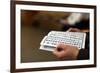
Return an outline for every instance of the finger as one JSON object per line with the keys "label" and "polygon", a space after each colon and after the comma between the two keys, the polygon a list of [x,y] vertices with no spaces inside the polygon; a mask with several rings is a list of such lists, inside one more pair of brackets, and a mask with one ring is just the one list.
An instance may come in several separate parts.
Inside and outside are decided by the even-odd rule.
{"label": "finger", "polygon": [[72,32],[80,32],[80,30],[76,28],[72,29]]}
{"label": "finger", "polygon": [[57,49],[62,50],[66,49],[67,47],[67,45],[61,43],[57,45]]}
{"label": "finger", "polygon": [[73,29],[71,28],[70,28],[66,31],[69,32]]}
{"label": "finger", "polygon": [[63,48],[58,47],[54,49],[53,53],[56,54],[60,54],[61,52],[62,50],[63,52]]}
{"label": "finger", "polygon": [[70,28],[66,31],[73,32],[79,32],[81,31],[77,28]]}

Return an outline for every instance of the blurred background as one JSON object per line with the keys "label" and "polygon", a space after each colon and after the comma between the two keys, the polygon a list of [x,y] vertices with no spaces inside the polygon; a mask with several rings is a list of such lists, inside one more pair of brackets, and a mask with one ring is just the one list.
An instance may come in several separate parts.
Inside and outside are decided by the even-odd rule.
{"label": "blurred background", "polygon": [[48,32],[52,31],[53,30],[61,31],[65,31],[70,28],[76,28],[80,29],[84,31],[89,31],[89,14],[87,13],[79,13],[65,12],[61,12],[45,11],[41,11],[25,10],[21,10],[21,62],[40,62],[44,61],[42,62],[49,61],[58,61],[58,59],[56,59],[56,58],[52,53],[52,52],[41,50],[39,49],[41,40],[42,40],[44,36],[48,34]]}

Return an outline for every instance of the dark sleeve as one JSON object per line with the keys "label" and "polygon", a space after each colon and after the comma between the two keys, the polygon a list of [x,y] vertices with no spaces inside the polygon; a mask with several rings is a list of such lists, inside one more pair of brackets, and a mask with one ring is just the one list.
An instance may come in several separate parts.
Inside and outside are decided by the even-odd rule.
{"label": "dark sleeve", "polygon": [[81,49],[79,52],[77,59],[80,60],[89,59],[89,50],[87,49]]}
{"label": "dark sleeve", "polygon": [[86,36],[85,49],[80,49],[79,53],[77,57],[78,60],[82,60],[89,59],[89,34],[88,32]]}

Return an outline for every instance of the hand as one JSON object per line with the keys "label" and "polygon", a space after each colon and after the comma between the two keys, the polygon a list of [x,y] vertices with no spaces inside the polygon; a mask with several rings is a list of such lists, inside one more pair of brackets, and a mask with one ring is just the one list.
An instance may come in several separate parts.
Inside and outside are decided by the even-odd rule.
{"label": "hand", "polygon": [[54,49],[53,53],[58,59],[65,60],[73,60],[77,59],[77,56],[79,52],[79,49],[77,47],[69,45],[61,44],[59,44],[55,50]]}
{"label": "hand", "polygon": [[77,28],[70,28],[66,31],[73,32],[81,32],[81,30]]}

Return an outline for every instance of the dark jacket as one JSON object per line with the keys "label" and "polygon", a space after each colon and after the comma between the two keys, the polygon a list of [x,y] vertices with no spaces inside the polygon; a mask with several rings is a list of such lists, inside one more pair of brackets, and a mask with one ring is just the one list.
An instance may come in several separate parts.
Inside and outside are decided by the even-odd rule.
{"label": "dark jacket", "polygon": [[89,48],[90,50],[89,45],[89,34],[88,32],[86,36],[85,49],[80,49],[77,59],[80,60],[90,59],[89,58]]}

